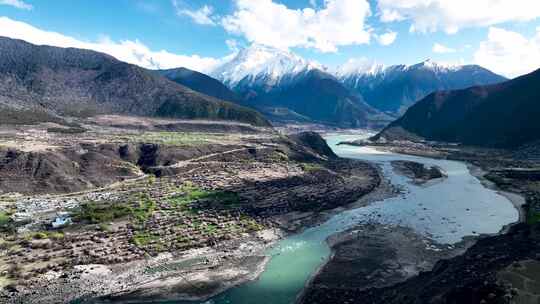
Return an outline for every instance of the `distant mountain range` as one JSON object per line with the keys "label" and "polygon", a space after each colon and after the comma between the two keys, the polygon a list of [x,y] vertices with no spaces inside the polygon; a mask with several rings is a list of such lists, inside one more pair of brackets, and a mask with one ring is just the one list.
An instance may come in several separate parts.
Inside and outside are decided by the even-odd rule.
{"label": "distant mountain range", "polygon": [[[382,127],[392,119],[385,113],[398,114],[413,104],[403,117],[392,123],[379,135],[389,139],[408,138],[461,142],[466,144],[505,147],[515,146],[537,139],[540,130],[535,123],[535,117],[540,114],[539,97],[540,71],[503,83],[504,78],[478,66],[447,66],[428,61],[410,66],[373,66],[368,69],[339,69],[332,73],[317,63],[308,61],[292,53],[258,45],[242,50],[207,75],[183,68],[157,71],[152,71],[119,61],[108,55],[88,50],[33,45],[23,41],[0,37],[0,120],[4,123],[29,123],[45,121],[62,121],[64,116],[86,116],[98,114],[121,114],[189,119],[209,119],[230,120],[268,126],[267,117],[276,122],[312,122],[350,128]],[[428,92],[455,87],[470,87],[463,90]],[[430,94],[415,104],[415,97]],[[469,86],[481,83],[498,83],[486,86]],[[255,110],[263,111],[265,117]]]}
{"label": "distant mountain range", "polygon": [[540,69],[530,74],[495,85],[471,87],[467,89],[450,91],[442,91],[431,94],[414,105],[399,119],[391,124],[375,137],[375,139],[385,138],[389,140],[402,139],[423,139],[493,147],[513,148],[531,142],[540,140],[540,124],[538,120],[540,116]]}
{"label": "distant mountain range", "polygon": [[[259,45],[253,45],[230,57],[208,75],[182,68],[157,71],[151,71],[119,61],[108,55],[88,50],[33,45],[19,40],[0,38],[0,99],[1,117],[4,122],[56,121],[64,116],[84,116],[98,114],[121,114],[168,117],[191,119],[217,119],[241,121],[257,125],[268,125],[267,118],[275,122],[309,122],[349,128],[382,127],[389,123],[392,117],[412,104],[417,96],[422,96],[434,90],[474,85],[480,83],[493,83],[505,79],[477,66],[448,67],[429,61],[411,66],[374,67],[368,70],[352,69],[331,72],[320,64],[306,60],[290,52]],[[266,118],[256,111],[262,112]]]}
{"label": "distant mountain range", "polygon": [[[266,46],[255,44],[238,52],[209,73],[211,77],[184,69],[161,71],[162,75],[202,93],[238,103],[258,110],[274,122],[314,122],[344,127],[382,127],[401,114],[416,101],[437,90],[458,89],[478,85],[497,83],[507,79],[479,66],[472,65],[460,66],[450,66],[439,64],[429,60],[411,66],[401,65],[387,67],[376,65],[361,68],[341,67],[332,71],[314,61],[308,61],[293,53]],[[231,90],[226,90],[216,80],[220,81]]]}
{"label": "distant mountain range", "polygon": [[358,68],[344,67],[338,69],[335,73],[337,78],[348,88],[361,95],[368,104],[377,109],[391,115],[398,116],[404,113],[411,105],[434,91],[460,89],[478,85],[496,84],[507,79],[477,65],[452,66],[437,63],[431,60],[427,60],[411,66],[399,65],[385,67],[381,65],[363,66]]}
{"label": "distant mountain range", "polygon": [[30,123],[44,121],[59,121],[64,116],[84,116],[98,114],[125,114],[143,116],[155,116],[188,119],[211,119],[240,121],[256,125],[268,125],[268,121],[257,112],[239,105],[201,94],[140,67],[119,61],[108,55],[88,50],[33,45],[23,41],[0,37],[0,121],[4,123]]}
{"label": "distant mountain range", "polygon": [[341,83],[322,66],[314,62],[308,61],[292,53],[261,45],[253,45],[248,48],[240,50],[237,54],[211,72],[210,75],[221,81],[241,97],[243,105],[247,105],[261,111],[275,121],[299,120],[353,128],[382,126],[391,119],[365,103],[361,97],[354,94]]}

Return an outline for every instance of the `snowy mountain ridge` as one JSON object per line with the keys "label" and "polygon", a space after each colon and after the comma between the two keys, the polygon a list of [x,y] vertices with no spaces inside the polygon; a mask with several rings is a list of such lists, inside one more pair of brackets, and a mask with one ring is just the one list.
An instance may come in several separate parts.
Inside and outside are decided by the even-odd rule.
{"label": "snowy mountain ridge", "polygon": [[[507,80],[477,65],[457,65],[441,63],[428,59],[412,65],[394,65],[388,66],[365,59],[352,59],[337,68],[329,69],[317,62],[307,60],[291,52],[262,45],[255,44],[241,50],[225,59],[210,75],[219,80],[245,100],[256,100],[260,104],[264,98],[266,104],[272,104],[271,100],[285,97],[275,95],[293,89],[297,89],[316,78],[318,87],[306,87],[302,89],[319,91],[327,89],[344,97],[347,90],[374,108],[390,115],[399,116],[410,106],[430,93],[441,90],[463,89],[471,86],[491,84]],[[297,91],[293,94],[297,100],[308,103],[313,100],[313,96],[300,100]]]}
{"label": "snowy mountain ridge", "polygon": [[316,69],[326,71],[325,67],[314,61],[309,61],[291,52],[285,51],[267,46],[258,44],[254,44],[248,48],[245,48],[241,50],[229,60],[210,72],[210,75],[221,81],[228,86],[232,88],[238,86],[241,82],[246,86],[258,85],[273,86],[279,86],[282,82],[295,76]]}
{"label": "snowy mountain ridge", "polygon": [[404,64],[387,66],[379,63],[361,59],[359,60],[351,59],[346,63],[338,67],[333,71],[333,75],[339,79],[347,78],[353,76],[359,77],[366,76],[374,77],[387,75],[396,72],[403,72],[418,69],[430,70],[436,74],[441,74],[458,71],[464,67],[463,65],[459,65],[437,62],[431,59],[427,59],[419,63],[408,65],[402,65]]}
{"label": "snowy mountain ridge", "polygon": [[398,65],[386,66],[382,64],[362,59],[352,59],[337,68],[330,69],[315,61],[307,60],[292,52],[283,50],[260,44],[254,44],[246,48],[241,49],[237,53],[230,56],[223,63],[212,70],[209,75],[221,81],[229,87],[234,88],[240,85],[244,87],[259,86],[274,87],[286,84],[297,76],[313,70],[320,70],[341,80],[352,77],[362,77],[366,76],[375,77],[384,76],[396,72],[403,72],[408,70],[421,69],[433,71],[437,74],[459,71],[464,66],[441,63],[428,59],[420,63],[409,65]]}

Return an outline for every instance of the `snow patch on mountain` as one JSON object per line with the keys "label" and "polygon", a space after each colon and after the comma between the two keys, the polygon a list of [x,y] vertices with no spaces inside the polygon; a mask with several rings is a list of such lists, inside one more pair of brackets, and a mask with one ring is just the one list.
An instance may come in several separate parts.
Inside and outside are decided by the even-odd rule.
{"label": "snow patch on mountain", "polygon": [[437,72],[443,72],[455,71],[459,70],[464,66],[450,63],[438,62],[432,60],[432,59],[428,59],[422,62],[408,67],[409,69],[422,68],[431,70]]}
{"label": "snow patch on mountain", "polygon": [[349,59],[346,63],[335,68],[332,72],[338,79],[346,77],[352,75],[375,75],[384,72],[385,66],[374,61],[372,61],[366,58],[362,58],[354,59]]}
{"label": "snow patch on mountain", "polygon": [[294,53],[259,44],[254,44],[249,47],[241,50],[211,72],[210,75],[220,80],[228,86],[232,88],[236,87],[241,82],[245,85],[249,86],[254,84],[275,86],[280,84],[284,79],[288,79],[301,73],[316,69],[323,70],[327,68],[316,62],[306,60]]}
{"label": "snow patch on mountain", "polygon": [[388,75],[397,72],[404,72],[412,70],[422,69],[431,70],[437,74],[441,74],[460,70],[464,66],[438,62],[428,59],[420,63],[409,65],[398,65],[386,66],[382,64],[362,58],[363,59],[351,59],[344,64],[336,68],[332,73],[339,79],[345,79],[353,77],[378,77]]}

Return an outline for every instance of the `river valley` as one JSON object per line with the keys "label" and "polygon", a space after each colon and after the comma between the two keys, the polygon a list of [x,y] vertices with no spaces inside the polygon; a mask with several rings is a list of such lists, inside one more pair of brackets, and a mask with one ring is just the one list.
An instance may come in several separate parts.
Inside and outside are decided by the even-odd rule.
{"label": "river valley", "polygon": [[[34,0],[0,0],[0,25],[9,30],[0,35],[0,304],[540,304],[540,121],[533,118],[540,116],[540,61],[513,59],[537,52],[537,48],[508,46],[495,38],[508,37],[532,43],[535,28],[540,36],[540,7],[531,3],[511,6],[509,0],[485,0],[465,12],[457,0],[443,6],[418,3],[405,6],[382,0],[148,1],[116,1],[106,9],[119,18],[90,18],[103,10],[84,2],[56,23],[58,7],[40,5]],[[103,29],[122,30],[123,41],[80,41],[76,39]],[[447,40],[439,34],[450,30],[464,37]],[[478,49],[459,48],[458,41],[465,41]],[[419,39],[407,31],[428,32]]]}
{"label": "river valley", "polygon": [[[375,202],[365,207],[348,210],[338,213],[322,224],[305,230],[301,233],[285,238],[269,250],[268,254],[271,258],[259,279],[234,288],[203,303],[284,303],[294,303],[308,280],[328,259],[331,253],[326,241],[328,237],[356,226],[370,223],[390,227],[402,227],[410,229],[424,239],[426,248],[436,251],[442,248],[452,249],[454,245],[461,242],[464,238],[478,236],[482,234],[495,234],[501,231],[504,226],[518,221],[519,213],[510,200],[493,190],[486,188],[477,178],[472,175],[465,163],[389,153],[383,153],[369,148],[338,145],[342,141],[358,139],[356,135],[328,135],[326,139],[330,147],[341,157],[369,160],[380,165],[384,175],[394,187],[400,190],[398,195]],[[390,162],[396,160],[414,161],[429,166],[436,166],[444,172],[446,178],[423,185],[414,184],[405,176],[395,173]]]}

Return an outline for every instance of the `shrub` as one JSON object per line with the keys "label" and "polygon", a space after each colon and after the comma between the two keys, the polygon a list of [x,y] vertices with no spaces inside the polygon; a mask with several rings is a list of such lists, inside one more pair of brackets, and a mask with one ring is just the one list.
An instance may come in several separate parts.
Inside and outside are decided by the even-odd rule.
{"label": "shrub", "polygon": [[138,246],[141,247],[145,246],[154,241],[158,239],[158,237],[146,232],[138,232],[133,236],[132,241],[133,243]]}
{"label": "shrub", "polygon": [[157,209],[157,204],[151,197],[146,194],[140,194],[139,198],[134,198],[140,202],[132,204],[122,203],[104,204],[100,204],[93,202],[87,203],[83,205],[76,211],[75,216],[79,221],[88,221],[96,224],[110,222],[120,218],[131,217],[140,223],[145,222],[153,213]]}
{"label": "shrub", "polygon": [[48,128],[47,131],[49,133],[54,133],[73,134],[78,134],[86,132],[87,130],[81,127],[62,128],[55,127],[53,128]]}
{"label": "shrub", "polygon": [[0,227],[4,227],[8,226],[11,222],[11,220],[10,215],[6,212],[0,212]]}
{"label": "shrub", "polygon": [[527,219],[527,223],[531,225],[533,225],[539,223],[540,223],[540,212],[528,212]]}
{"label": "shrub", "polygon": [[310,163],[301,163],[300,166],[301,167],[303,171],[308,172],[312,172],[320,170],[324,169],[323,168],[320,164]]}
{"label": "shrub", "polygon": [[98,223],[109,222],[115,219],[127,216],[131,214],[131,208],[125,204],[118,204],[104,205],[98,204],[94,202],[90,202],[82,205],[75,215],[76,218],[81,221],[88,221],[92,223]]}
{"label": "shrub", "polygon": [[33,236],[34,239],[47,239],[48,237],[47,233],[43,232],[36,232],[38,233],[34,233]]}

